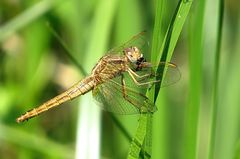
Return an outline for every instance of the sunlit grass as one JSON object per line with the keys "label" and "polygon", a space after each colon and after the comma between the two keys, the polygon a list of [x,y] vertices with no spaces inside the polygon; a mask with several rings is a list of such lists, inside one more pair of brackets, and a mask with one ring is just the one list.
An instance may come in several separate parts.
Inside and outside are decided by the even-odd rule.
{"label": "sunlit grass", "polygon": [[[218,0],[212,1],[174,1],[158,0],[153,2],[131,1],[127,0],[107,2],[99,1],[73,1],[65,2],[59,0],[55,1],[42,1],[18,3],[14,1],[2,1],[0,7],[0,40],[1,44],[0,61],[0,118],[1,122],[0,143],[0,158],[35,158],[41,156],[41,158],[74,158],[75,145],[77,144],[77,129],[87,122],[82,115],[87,115],[91,118],[97,117],[91,122],[101,127],[96,132],[99,136],[101,153],[95,158],[126,158],[131,148],[129,140],[139,133],[138,127],[145,129],[140,134],[145,138],[152,140],[152,158],[162,158],[166,159],[176,158],[189,159],[205,157],[221,159],[239,158],[240,154],[239,137],[239,82],[240,78],[239,71],[239,45],[240,40],[239,19],[235,18],[239,15],[239,2],[226,1],[225,14],[222,25],[216,22],[220,15],[216,7],[218,3],[223,2]],[[70,102],[54,110],[20,125],[15,124],[15,118],[25,111],[60,93],[67,88],[61,81],[59,74],[64,74],[65,81],[74,81],[81,80],[60,69],[62,65],[71,70],[79,70],[78,78],[86,74],[73,63],[65,54],[60,41],[53,36],[46,23],[50,23],[71,51],[72,56],[83,68],[89,74],[91,69],[100,57],[108,50],[124,42],[137,33],[146,30],[148,34],[153,34],[147,38],[152,47],[147,58],[155,64],[160,60],[176,62],[182,75],[181,80],[173,86],[162,89],[156,100],[158,110],[153,116],[153,129],[149,128],[148,122],[137,116],[117,116],[112,118],[104,112],[101,118],[93,115],[91,111],[76,113],[82,110],[83,105],[78,106],[76,101]],[[222,53],[219,61],[215,50],[218,35],[216,29],[222,27],[222,43],[218,42],[217,51]],[[145,156],[137,144],[138,153],[136,158]],[[148,96],[154,100],[154,92]],[[88,102],[93,100],[90,92]],[[214,104],[212,100],[212,92],[214,96]],[[94,109],[98,106],[88,106]],[[88,147],[89,153],[93,152]],[[68,82],[68,86],[74,83]],[[141,141],[143,145],[146,141]]]}
{"label": "sunlit grass", "polygon": [[190,16],[189,25],[189,69],[190,73],[189,78],[190,78],[189,83],[189,93],[188,104],[185,111],[185,118],[184,141],[185,145],[184,147],[183,154],[184,158],[189,159],[196,157],[198,152],[198,145],[199,145],[198,141],[199,137],[198,138],[199,132],[198,133],[199,123],[199,113],[201,102],[202,86],[203,70],[202,72],[203,60],[203,23],[204,18],[205,0],[196,2],[197,5],[193,6],[193,10],[195,10],[195,14]]}

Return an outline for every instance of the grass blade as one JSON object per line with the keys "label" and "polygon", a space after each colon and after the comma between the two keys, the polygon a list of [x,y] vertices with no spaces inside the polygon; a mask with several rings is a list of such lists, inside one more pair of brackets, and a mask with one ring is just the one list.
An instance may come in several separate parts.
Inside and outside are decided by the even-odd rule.
{"label": "grass blade", "polygon": [[[151,55],[152,55],[152,59],[156,59],[156,56],[158,61],[170,61],[174,49],[178,38],[182,29],[182,27],[184,23],[190,9],[192,2],[190,1],[186,2],[182,1],[179,1],[176,11],[173,17],[165,37],[164,42],[162,46],[162,48],[159,52],[155,51],[158,50],[159,46],[159,42],[160,40],[159,35],[153,35],[154,39],[152,40],[153,42],[152,50],[157,52],[152,52]],[[152,130],[151,126],[149,124],[153,123],[152,122],[152,114],[141,114],[139,122],[139,125],[133,140],[131,144],[129,153],[128,158],[138,158],[140,154],[139,154],[141,147],[142,146],[139,146],[144,144],[144,139],[150,138],[147,136],[151,136]],[[156,101],[160,87],[159,85],[159,88],[155,88],[155,97],[154,101]],[[162,10],[161,9],[160,2],[158,0],[156,11]],[[149,149],[148,154],[148,156],[144,155],[144,158],[151,156],[151,149]],[[159,22],[154,27],[158,27],[160,24],[158,19],[154,21]],[[156,19],[160,18],[161,14],[156,14]],[[159,31],[158,29],[153,29],[155,30],[155,34],[160,32]],[[150,128],[150,130],[146,130],[146,128]],[[157,71],[161,71],[164,72],[161,69]]]}
{"label": "grass blade", "polygon": [[222,34],[223,21],[224,9],[224,0],[220,0],[219,3],[219,16],[217,32],[217,42],[215,56],[214,76],[213,79],[213,98],[212,113],[212,117],[210,135],[210,143],[209,154],[208,158],[210,159],[214,158],[215,141],[216,129],[217,120],[218,102],[218,95],[219,77],[219,72],[220,54],[221,50]]}
{"label": "grass blade", "polygon": [[[171,21],[166,34],[162,45],[160,50],[158,52],[158,50],[160,42],[159,40],[155,40],[159,42],[159,43],[155,42],[152,46],[152,51],[156,51],[157,52],[152,52],[152,61],[156,63],[156,61],[160,62],[161,61],[165,61],[169,62],[170,61],[175,47],[184,23],[191,7],[192,3],[192,1],[179,1],[174,14]],[[158,99],[158,94],[160,89],[160,85],[156,87],[155,88],[154,98],[152,94],[151,95],[157,103],[161,103]],[[159,35],[160,37],[159,31],[155,31],[153,37],[153,42]],[[167,156],[166,152],[164,150],[160,152],[162,154],[158,154],[154,153],[154,155],[163,156]],[[164,68],[158,68],[157,72],[161,72],[160,73],[164,71]],[[154,122],[154,126],[159,126],[156,124],[160,124],[158,122]],[[163,136],[161,139],[165,139]]]}
{"label": "grass blade", "polygon": [[[192,2],[193,1],[179,1],[179,2],[176,9],[170,24],[165,37],[160,51],[158,52],[152,53],[153,55],[152,59],[155,59],[156,56],[159,63],[161,61],[165,61],[169,62],[170,61],[175,47],[179,36],[181,32],[182,28],[190,9]],[[160,85],[159,85],[155,87],[155,90],[154,101],[156,101],[158,96],[158,93],[160,89]],[[160,75],[164,68],[158,68],[157,73],[158,71]],[[158,48],[158,46],[155,46],[157,43],[153,46],[154,48]],[[153,35],[153,37],[157,37],[157,35]],[[157,49],[153,49],[151,50],[155,50]]]}
{"label": "grass blade", "polygon": [[[82,99],[79,104],[80,105],[78,123],[77,133],[76,154],[76,158],[99,158],[100,154],[100,118],[101,116],[100,111],[92,99],[91,94],[86,94]],[[101,1],[96,7],[93,23],[93,27],[91,31],[89,42],[87,53],[85,66],[86,70],[90,72],[91,68],[93,67],[95,63],[103,54],[105,52],[109,37],[110,30],[116,8],[117,0],[113,1]]]}
{"label": "grass blade", "polygon": [[[127,159],[138,159],[141,155],[140,156],[141,149],[142,149],[144,145],[143,144],[145,140],[147,133],[147,126],[149,126],[149,119],[151,119],[152,115],[153,114],[141,114],[140,119],[139,117],[139,122],[137,130],[135,135],[131,143]],[[146,151],[143,148],[143,154],[142,158],[147,158],[144,156],[150,156],[150,154]]]}
{"label": "grass blade", "polygon": [[189,53],[190,75],[189,79],[190,83],[189,90],[189,99],[188,104],[185,111],[185,118],[184,139],[184,144],[183,157],[187,159],[191,159],[196,157],[197,153],[198,143],[197,144],[198,134],[198,122],[201,97],[202,90],[202,81],[203,73],[202,69],[203,61],[203,25],[205,5],[205,1],[204,0],[196,3],[194,10],[195,11],[191,17],[190,18],[190,25],[189,32],[190,30],[189,43]]}

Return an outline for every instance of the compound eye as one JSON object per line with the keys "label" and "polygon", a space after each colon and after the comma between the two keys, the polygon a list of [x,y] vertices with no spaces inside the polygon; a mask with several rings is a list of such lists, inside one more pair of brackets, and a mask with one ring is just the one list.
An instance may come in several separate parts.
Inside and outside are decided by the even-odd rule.
{"label": "compound eye", "polygon": [[128,52],[128,54],[130,57],[134,57],[133,56],[131,52]]}

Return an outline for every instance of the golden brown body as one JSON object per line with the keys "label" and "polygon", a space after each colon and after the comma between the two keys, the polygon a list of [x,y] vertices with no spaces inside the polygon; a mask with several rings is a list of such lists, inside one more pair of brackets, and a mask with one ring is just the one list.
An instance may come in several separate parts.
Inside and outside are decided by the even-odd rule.
{"label": "golden brown body", "polygon": [[[152,71],[152,67],[150,63],[146,62],[138,47],[136,47],[141,41],[144,34],[142,32],[135,36],[127,42],[121,46],[110,50],[111,53],[115,53],[118,55],[111,54],[103,56],[92,70],[91,74],[71,87],[71,88],[59,95],[49,100],[38,107],[30,110],[16,119],[17,123],[22,122],[38,115],[69,100],[71,100],[92,90],[95,98],[98,102],[103,103],[103,108],[108,111],[121,114],[128,114],[146,112],[153,112],[157,110],[154,103],[148,99],[145,95],[131,89],[132,88],[127,87],[123,72],[127,72],[130,77],[136,86],[145,86],[145,87],[161,81],[155,79],[163,74],[157,75]],[[165,77],[170,77],[168,81],[160,84],[163,85],[168,85],[175,82],[180,78],[172,78],[173,74],[178,75],[174,77],[180,77],[178,70],[175,65],[166,63],[161,63],[162,67],[167,69],[169,73],[166,74]],[[138,74],[138,71],[145,74]],[[145,69],[149,70],[144,72],[144,68]],[[119,78],[113,79],[116,77],[121,77]]]}
{"label": "golden brown body", "polygon": [[96,86],[109,79],[111,79],[125,71],[128,66],[128,61],[126,57],[125,56],[107,55],[103,57],[102,57],[97,64],[93,69],[91,75],[80,81],[71,87],[71,88],[57,96],[49,100],[38,107],[30,110],[25,113],[15,120],[19,123],[34,117],[48,110],[61,104],[65,102],[73,99],[88,92],[94,88]]}

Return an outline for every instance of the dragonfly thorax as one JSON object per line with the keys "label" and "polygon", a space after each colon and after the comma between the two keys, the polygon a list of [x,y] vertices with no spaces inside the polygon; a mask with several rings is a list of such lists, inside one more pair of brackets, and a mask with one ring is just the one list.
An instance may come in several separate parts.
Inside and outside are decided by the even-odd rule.
{"label": "dragonfly thorax", "polygon": [[130,48],[125,48],[124,52],[126,56],[130,62],[135,63],[138,61],[139,61],[139,59],[143,58],[143,56],[140,52],[140,50],[136,47],[128,47]]}

